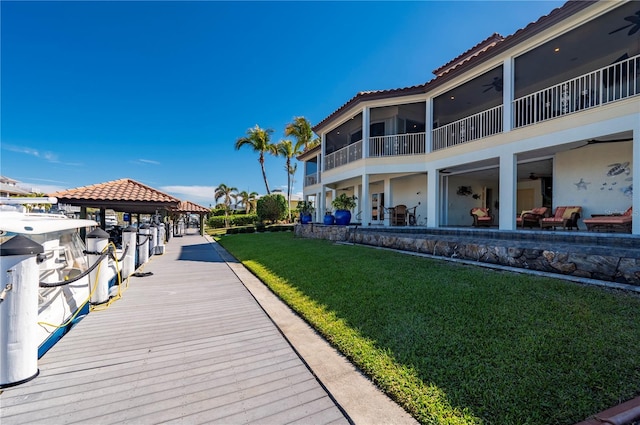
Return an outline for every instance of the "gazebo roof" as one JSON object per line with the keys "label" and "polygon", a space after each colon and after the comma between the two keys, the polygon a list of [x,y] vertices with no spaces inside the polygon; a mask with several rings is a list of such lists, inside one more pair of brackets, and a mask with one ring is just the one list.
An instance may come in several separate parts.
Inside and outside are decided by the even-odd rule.
{"label": "gazebo roof", "polygon": [[184,213],[209,213],[210,211],[208,208],[201,206],[190,201],[181,201],[178,206],[175,212]]}
{"label": "gazebo roof", "polygon": [[60,203],[95,208],[106,208],[122,212],[150,214],[162,209],[173,210],[178,207],[181,200],[131,179],[125,178],[123,179],[76,188],[48,194],[57,198]]}

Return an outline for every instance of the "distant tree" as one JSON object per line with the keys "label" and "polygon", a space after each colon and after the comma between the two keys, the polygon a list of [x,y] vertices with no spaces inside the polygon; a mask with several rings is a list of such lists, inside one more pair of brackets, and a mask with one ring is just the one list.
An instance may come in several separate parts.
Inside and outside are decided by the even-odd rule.
{"label": "distant tree", "polygon": [[289,221],[291,221],[291,202],[292,182],[292,178],[298,166],[292,167],[291,159],[302,153],[304,144],[301,140],[297,141],[294,145],[291,140],[281,140],[276,146],[277,152],[279,156],[283,156],[286,160],[285,169],[287,173],[287,189],[288,211]]}
{"label": "distant tree", "polygon": [[243,192],[239,192],[236,196],[236,202],[237,206],[241,206],[245,208],[245,213],[248,214],[248,201],[249,193],[246,191],[241,191]]}
{"label": "distant tree", "polygon": [[297,143],[301,145],[302,149],[306,150],[317,146],[320,142],[319,138],[314,138],[312,127],[310,122],[305,117],[302,116],[298,117],[294,117],[293,121],[285,126],[285,136],[290,136],[295,138]]}
{"label": "distant tree", "polygon": [[263,222],[266,221],[276,222],[277,220],[281,220],[286,217],[287,209],[287,205],[285,197],[280,194],[271,194],[260,197],[257,202],[257,215],[259,220]]}
{"label": "distant tree", "polygon": [[217,203],[222,197],[225,208],[225,224],[228,228],[228,214],[230,210],[231,200],[235,194],[237,190],[235,187],[230,187],[222,183],[216,188],[214,196]]}
{"label": "distant tree", "polygon": [[250,192],[247,199],[247,205],[244,207],[247,208],[247,212],[249,215],[249,213],[257,211],[257,205],[258,195],[260,195],[256,192]]}
{"label": "distant tree", "polygon": [[263,129],[256,125],[255,127],[247,130],[247,136],[239,138],[235,143],[235,149],[239,150],[242,146],[247,145],[251,147],[254,151],[259,153],[259,163],[260,163],[267,194],[271,194],[269,187],[264,165],[264,154],[267,153],[276,154],[276,149],[275,144],[271,143],[270,137],[273,132],[273,129]]}

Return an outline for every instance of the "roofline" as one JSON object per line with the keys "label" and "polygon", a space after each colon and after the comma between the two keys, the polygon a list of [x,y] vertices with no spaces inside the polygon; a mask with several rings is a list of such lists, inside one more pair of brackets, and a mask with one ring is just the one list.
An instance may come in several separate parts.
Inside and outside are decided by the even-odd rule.
{"label": "roofline", "polygon": [[[435,78],[423,84],[404,88],[366,92],[360,92],[312,128],[316,134],[320,134],[321,130],[332,120],[346,110],[363,102],[419,94],[425,94],[444,84],[459,75],[497,56],[517,44],[532,37],[584,9],[598,2],[600,0],[569,0],[562,6],[554,9],[511,35],[505,37],[502,41],[455,67]],[[473,48],[458,57],[463,57],[470,52]],[[455,59],[447,63],[453,63]],[[446,65],[437,69],[445,68]]]}

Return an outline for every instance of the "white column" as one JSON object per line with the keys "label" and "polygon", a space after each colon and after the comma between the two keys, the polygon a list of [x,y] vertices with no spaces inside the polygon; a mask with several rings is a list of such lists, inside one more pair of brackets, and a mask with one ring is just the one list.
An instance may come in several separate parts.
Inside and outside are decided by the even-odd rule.
{"label": "white column", "polygon": [[319,179],[320,177],[320,173],[321,171],[325,171],[324,164],[325,155],[326,147],[326,134],[322,132],[321,137],[321,145],[320,160],[322,160],[318,163],[318,167]]}
{"label": "white column", "polygon": [[[391,179],[387,177],[384,181],[384,207],[389,208],[394,206],[395,204],[393,200],[393,195],[391,187]],[[384,224],[388,226],[392,226],[392,217],[385,212],[384,219]],[[380,216],[380,213],[384,212],[383,206],[382,205],[378,207],[380,211],[378,213]]]}
{"label": "white column", "polygon": [[426,144],[425,148],[425,152],[428,153],[432,152],[432,142],[433,120],[433,100],[431,97],[426,100],[425,128],[425,144]]}
{"label": "white column", "polygon": [[327,209],[327,187],[323,184],[318,197],[319,198],[316,203],[316,210],[318,210],[318,216],[323,215],[324,215],[324,213]]}
{"label": "white column", "polygon": [[513,58],[507,58],[503,63],[503,132],[511,131],[513,127],[513,99],[514,89]]}
{"label": "white column", "polygon": [[640,235],[640,122],[636,122],[636,126],[633,130],[633,142],[632,154],[633,168],[634,172],[632,177],[633,179],[632,183],[634,188],[632,200],[633,211],[632,234],[636,235]]}
{"label": "white column", "polygon": [[[369,158],[369,140],[370,118],[370,107],[364,107],[362,113],[362,146],[363,158]],[[364,190],[368,193],[368,187]]]}
{"label": "white column", "polygon": [[363,226],[368,226],[371,222],[371,207],[369,193],[369,174],[362,174],[362,187],[360,201],[358,206],[361,213],[361,221]]}
{"label": "white column", "polygon": [[439,227],[440,217],[440,204],[445,201],[444,199],[440,200],[440,187],[441,177],[438,170],[430,168],[428,169],[427,192],[427,227]]}
{"label": "white column", "polygon": [[500,156],[499,199],[500,212],[499,221],[499,229],[504,230],[515,230],[517,186],[517,165],[516,156],[512,154],[504,154]]}

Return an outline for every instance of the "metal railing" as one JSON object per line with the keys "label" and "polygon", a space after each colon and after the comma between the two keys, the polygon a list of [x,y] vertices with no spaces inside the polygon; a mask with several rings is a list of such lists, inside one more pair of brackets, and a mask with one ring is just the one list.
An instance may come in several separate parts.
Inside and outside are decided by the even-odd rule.
{"label": "metal railing", "polygon": [[437,128],[432,131],[433,145],[433,150],[437,150],[446,148],[493,135],[503,131],[503,106],[501,105],[495,107]]}
{"label": "metal railing", "polygon": [[400,134],[395,135],[377,136],[369,138],[369,157],[397,156],[402,155],[424,154],[426,150],[425,141],[425,132],[420,133]]}
{"label": "metal railing", "polygon": [[612,64],[611,65],[517,99],[513,101],[514,124],[516,128],[534,124],[570,114],[629,97],[640,94],[640,55]]}
{"label": "metal railing", "polygon": [[318,177],[318,173],[314,173],[305,176],[305,183],[304,181],[305,186],[309,186],[312,185],[317,184],[319,180]]}
{"label": "metal railing", "polygon": [[361,140],[338,150],[330,154],[326,155],[325,160],[324,169],[325,171],[344,165],[362,158],[362,140]]}

